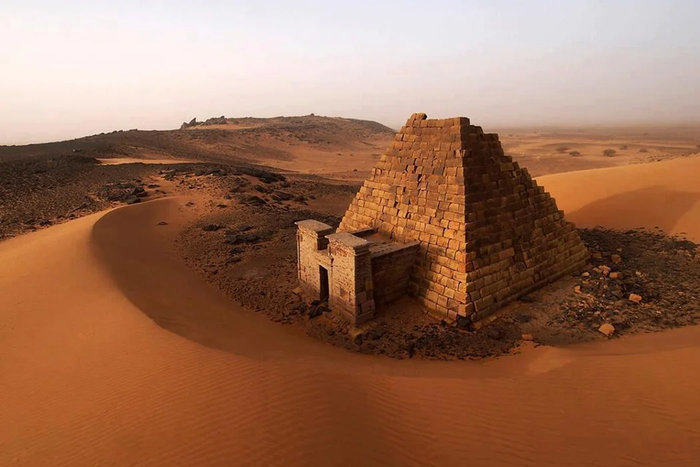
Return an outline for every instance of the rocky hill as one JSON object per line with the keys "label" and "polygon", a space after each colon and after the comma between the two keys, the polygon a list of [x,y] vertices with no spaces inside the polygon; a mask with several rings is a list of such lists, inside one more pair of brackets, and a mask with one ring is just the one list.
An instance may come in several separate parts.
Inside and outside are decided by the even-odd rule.
{"label": "rocky hill", "polygon": [[276,160],[292,161],[299,152],[326,152],[330,153],[361,152],[369,149],[380,151],[394,135],[394,130],[374,121],[325,117],[311,115],[298,117],[252,118],[233,118],[217,117],[199,123],[194,119],[177,130],[159,131],[122,130],[67,141],[19,146],[0,146],[0,160],[6,160],[30,157],[52,157],[78,153],[82,155],[99,158],[130,157],[150,159],[157,158],[179,158],[217,162],[238,162],[265,163]]}

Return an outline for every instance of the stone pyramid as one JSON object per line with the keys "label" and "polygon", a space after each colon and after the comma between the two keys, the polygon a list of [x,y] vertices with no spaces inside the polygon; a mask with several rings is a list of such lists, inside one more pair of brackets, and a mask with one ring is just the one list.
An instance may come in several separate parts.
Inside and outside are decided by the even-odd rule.
{"label": "stone pyramid", "polygon": [[411,276],[409,291],[435,315],[458,321],[460,316],[475,321],[490,315],[506,303],[584,266],[588,253],[573,225],[567,222],[551,196],[531,178],[528,172],[503,153],[497,134],[485,134],[480,127],[471,125],[468,118],[431,119],[419,112],[411,116],[386,153],[374,168],[343,217],[338,231],[353,232],[375,227],[380,234],[399,242],[420,241],[420,248]]}

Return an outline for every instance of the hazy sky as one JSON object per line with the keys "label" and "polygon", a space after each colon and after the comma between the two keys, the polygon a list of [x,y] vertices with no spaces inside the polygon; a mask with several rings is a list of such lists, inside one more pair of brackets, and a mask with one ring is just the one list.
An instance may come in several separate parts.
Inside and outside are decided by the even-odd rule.
{"label": "hazy sky", "polygon": [[459,0],[315,1],[311,0],[223,1],[192,0],[132,1],[0,0],[0,144],[50,141],[121,129],[164,129],[177,127],[184,120],[217,116],[266,116],[311,114],[366,118],[397,127],[413,112],[422,111],[433,117],[468,116],[477,124],[492,126],[563,123],[572,124],[700,121],[700,0]]}

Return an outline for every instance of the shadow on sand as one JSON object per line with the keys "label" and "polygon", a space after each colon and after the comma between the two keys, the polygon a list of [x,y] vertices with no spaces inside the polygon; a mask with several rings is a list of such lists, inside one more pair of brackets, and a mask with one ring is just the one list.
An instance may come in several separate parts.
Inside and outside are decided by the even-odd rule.
{"label": "shadow on sand", "polygon": [[588,228],[602,226],[613,229],[658,228],[667,233],[671,232],[685,214],[690,211],[700,199],[700,193],[669,190],[665,187],[655,186],[614,195],[591,203],[575,211],[566,214],[567,220],[574,223],[578,227]]}

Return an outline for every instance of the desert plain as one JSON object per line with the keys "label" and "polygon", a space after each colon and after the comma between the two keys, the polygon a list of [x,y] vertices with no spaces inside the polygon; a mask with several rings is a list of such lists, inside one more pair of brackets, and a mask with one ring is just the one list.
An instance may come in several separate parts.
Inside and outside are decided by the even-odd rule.
{"label": "desert plain", "polygon": [[[396,132],[376,122],[312,116],[220,119],[171,131],[121,131],[57,143],[0,148],[0,465],[369,465],[696,466],[700,457],[700,380],[693,369],[700,355],[700,127],[485,128],[499,133],[504,149],[550,192],[593,254],[587,268],[510,305],[476,329],[464,330],[429,317],[408,296],[388,307],[359,334],[326,311],[315,317],[297,287],[294,221],[313,217],[336,225],[357,190]],[[599,330],[604,323],[614,327],[609,336]]]}

